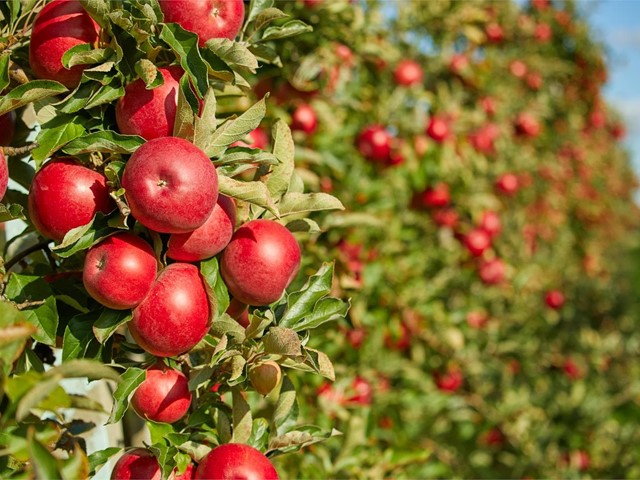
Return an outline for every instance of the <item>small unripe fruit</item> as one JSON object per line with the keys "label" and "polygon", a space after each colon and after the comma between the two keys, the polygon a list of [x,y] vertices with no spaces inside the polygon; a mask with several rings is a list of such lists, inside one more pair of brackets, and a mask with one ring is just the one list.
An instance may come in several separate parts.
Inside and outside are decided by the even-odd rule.
{"label": "small unripe fruit", "polygon": [[192,396],[188,388],[188,380],[183,373],[173,369],[160,365],[147,369],[145,379],[137,388],[131,399],[131,405],[141,418],[151,420],[155,422],[173,423],[181,419],[188,411],[191,404]]}
{"label": "small unripe fruit", "polygon": [[252,385],[257,392],[262,395],[267,395],[275,389],[282,379],[282,374],[280,366],[274,361],[266,361],[249,369],[249,379]]}

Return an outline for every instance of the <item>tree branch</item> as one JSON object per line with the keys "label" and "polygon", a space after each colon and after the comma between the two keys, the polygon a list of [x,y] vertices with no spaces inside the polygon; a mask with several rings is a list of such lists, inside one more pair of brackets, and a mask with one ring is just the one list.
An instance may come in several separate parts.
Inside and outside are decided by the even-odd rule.
{"label": "tree branch", "polygon": [[15,156],[22,155],[31,151],[35,149],[40,145],[37,141],[32,143],[21,147],[11,147],[7,146],[1,147],[3,153],[7,156]]}
{"label": "tree branch", "polygon": [[39,250],[46,249],[48,250],[48,246],[51,240],[44,240],[16,254],[13,258],[6,262],[5,267],[7,271],[23,259],[29,255]]}

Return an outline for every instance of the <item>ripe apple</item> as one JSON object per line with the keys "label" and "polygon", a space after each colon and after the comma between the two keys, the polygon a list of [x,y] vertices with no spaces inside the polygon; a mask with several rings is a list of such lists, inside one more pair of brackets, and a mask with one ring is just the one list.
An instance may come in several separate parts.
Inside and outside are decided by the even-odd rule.
{"label": "ripe apple", "polygon": [[563,293],[559,290],[549,290],[545,295],[545,302],[548,307],[555,310],[558,310],[562,308],[565,302],[565,297]]}
{"label": "ripe apple", "polygon": [[540,43],[546,43],[550,41],[552,37],[553,32],[549,24],[545,23],[541,23],[536,25],[535,29],[534,34],[535,39]]}
{"label": "ripe apple", "polygon": [[522,78],[526,75],[528,70],[527,65],[523,61],[519,60],[515,60],[510,63],[509,67],[511,74],[518,78]]}
{"label": "ripe apple", "polygon": [[231,241],[222,253],[221,262],[221,274],[231,294],[240,301],[249,305],[260,306],[267,305],[279,299],[298,271],[301,259],[301,252],[295,237],[282,225],[272,220],[260,219],[250,221],[236,230]]}
{"label": "ripe apple", "polygon": [[150,420],[155,422],[172,423],[176,422],[185,416],[191,404],[192,395],[188,388],[188,380],[182,372],[166,367],[161,363],[147,369],[145,379],[136,390],[131,399],[131,405],[141,418]]}
{"label": "ripe apple", "polygon": [[374,162],[386,163],[390,157],[392,136],[382,125],[369,125],[359,133],[357,140],[357,147],[360,153],[367,159]]}
{"label": "ripe apple", "polygon": [[501,259],[497,258],[496,259],[486,260],[479,265],[479,276],[484,283],[490,285],[496,285],[502,283],[505,279],[505,266]]}
{"label": "ripe apple", "polygon": [[172,263],[161,271],[147,296],[133,311],[133,319],[128,323],[130,332],[134,339],[145,351],[160,357],[170,357],[186,352],[195,346],[208,332],[211,321],[211,314],[215,309],[210,300],[203,280],[196,265],[183,263]]}
{"label": "ripe apple", "polygon": [[303,103],[296,108],[292,115],[292,122],[291,126],[292,130],[299,130],[309,135],[315,132],[318,122],[315,111],[309,104]]}
{"label": "ripe apple", "polygon": [[457,212],[454,208],[437,208],[432,213],[432,218],[436,224],[442,227],[447,227],[453,229],[458,225],[459,216]]}
{"label": "ripe apple", "polygon": [[105,177],[99,173],[76,163],[72,157],[60,157],[45,164],[36,174],[31,185],[28,197],[28,208],[30,218],[36,229],[44,236],[60,242],[69,230],[89,223],[98,212],[108,213],[115,208],[115,204],[110,196]]}
{"label": "ripe apple", "polygon": [[411,86],[421,84],[424,76],[422,68],[418,62],[411,60],[403,60],[398,63],[394,71],[394,78],[397,85],[406,86]]}
{"label": "ripe apple", "polygon": [[162,233],[184,233],[193,231],[204,223],[210,215],[216,204],[218,196],[218,184],[217,171],[208,157],[197,147],[188,141],[177,137],[164,137],[150,140],[137,149],[127,162],[123,173],[122,184],[126,191],[125,195],[133,216],[146,227]]}
{"label": "ripe apple", "polygon": [[275,469],[267,457],[258,450],[248,445],[242,444],[231,443],[221,445],[213,449],[210,453],[206,455],[197,468],[195,476],[196,480],[214,479],[227,480],[247,479],[248,480],[278,480],[278,475]]}
{"label": "ripe apple", "polygon": [[481,256],[491,245],[491,237],[485,230],[480,228],[477,228],[472,230],[464,236],[463,242],[468,251],[474,256]]}
{"label": "ripe apple", "polygon": [[8,187],[9,174],[7,160],[1,148],[0,151],[0,201],[4,196]]}
{"label": "ripe apple", "polygon": [[37,78],[58,81],[68,88],[75,88],[80,82],[83,71],[87,65],[77,65],[69,69],[65,69],[62,63],[63,54],[72,47],[81,44],[90,44],[94,46],[98,43],[100,28],[84,9],[80,1],[76,0],[55,0],[50,3],[46,4],[36,16],[34,22],[29,47],[29,63],[34,74]]}
{"label": "ripe apple", "polygon": [[442,117],[433,115],[435,116],[432,116],[426,129],[426,134],[434,140],[439,143],[441,143],[448,138],[450,134],[449,123]]}
{"label": "ripe apple", "polygon": [[494,116],[497,110],[496,101],[494,97],[487,96],[482,98],[479,102],[481,107],[488,116]]}
{"label": "ripe apple", "polygon": [[244,0],[160,0],[160,7],[164,15],[164,22],[169,23],[178,23],[183,28],[197,34],[200,47],[204,45],[210,38],[227,38],[233,40],[241,29],[244,19]]}
{"label": "ripe apple", "polygon": [[236,206],[232,198],[220,194],[212,212],[203,225],[188,233],[175,233],[170,236],[168,242],[167,256],[172,259],[187,262],[196,262],[216,255],[224,249],[231,239],[235,228],[236,218]]}
{"label": "ripe apple", "polygon": [[435,208],[446,207],[451,201],[449,186],[443,182],[438,182],[430,187],[426,188],[423,192],[419,194],[419,200],[420,206],[428,208]]}
{"label": "ripe apple", "polygon": [[576,380],[580,379],[584,375],[582,371],[572,358],[567,358],[564,363],[562,367],[565,376],[571,380]]}
{"label": "ripe apple", "polygon": [[459,369],[455,368],[449,368],[445,373],[438,372],[434,372],[433,376],[437,387],[439,390],[445,393],[453,393],[457,391],[462,385],[464,381],[462,373]]}
{"label": "ripe apple", "polygon": [[370,382],[360,376],[356,376],[352,382],[350,387],[355,393],[345,399],[345,403],[363,406],[371,405],[373,398],[373,388]]}
{"label": "ripe apple", "polygon": [[493,123],[488,123],[481,127],[469,135],[470,141],[475,150],[479,152],[479,153],[490,154],[494,153],[494,142],[499,137],[500,133],[499,127]]}
{"label": "ripe apple", "polygon": [[15,131],[15,127],[16,115],[15,111],[11,111],[5,114],[0,115],[0,146],[6,146],[10,145],[14,135]]}
{"label": "ripe apple", "polygon": [[262,395],[267,395],[275,389],[282,379],[282,374],[280,366],[274,361],[268,360],[250,368],[248,375],[250,381],[256,392]]}
{"label": "ripe apple", "polygon": [[91,248],[86,255],[83,270],[83,282],[86,290],[92,297],[103,305],[116,310],[128,309],[133,308],[141,302],[150,290],[155,280],[157,272],[157,261],[152,247],[140,237],[130,233],[119,233],[109,237]]}
{"label": "ripe apple", "polygon": [[505,173],[498,177],[495,184],[498,191],[508,196],[511,196],[518,192],[519,186],[519,181],[518,176],[512,173]]}
{"label": "ripe apple", "polygon": [[176,114],[179,82],[184,72],[180,66],[171,66],[164,68],[158,68],[158,74],[162,75],[164,82],[161,86],[148,90],[143,80],[138,79],[126,86],[124,96],[120,98],[116,105],[116,122],[121,133],[131,135],[138,135],[148,140],[160,137],[172,136]]}
{"label": "ripe apple", "polygon": [[158,461],[151,451],[143,448],[136,448],[123,454],[116,463],[111,474],[111,480],[137,480],[141,479],[150,480],[161,480],[162,474]]}
{"label": "ripe apple", "polygon": [[469,60],[467,55],[458,53],[458,54],[453,55],[449,63],[449,68],[451,72],[455,75],[459,75],[465,71],[469,66]]}
{"label": "ripe apple", "polygon": [[497,23],[494,22],[489,24],[485,28],[485,33],[489,42],[494,43],[499,43],[503,41],[504,37],[504,33],[502,27]]}
{"label": "ripe apple", "polygon": [[540,122],[538,120],[534,115],[528,112],[521,112],[517,117],[514,123],[515,129],[517,134],[526,137],[533,138],[539,135],[541,128]]}
{"label": "ripe apple", "polygon": [[501,223],[500,216],[496,212],[492,211],[485,211],[482,215],[480,222],[480,228],[487,232],[491,238],[494,238],[500,234],[501,230]]}

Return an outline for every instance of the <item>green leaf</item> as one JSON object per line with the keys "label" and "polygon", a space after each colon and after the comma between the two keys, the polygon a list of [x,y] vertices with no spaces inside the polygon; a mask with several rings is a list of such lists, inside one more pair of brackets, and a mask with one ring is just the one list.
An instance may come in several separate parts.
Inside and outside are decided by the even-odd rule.
{"label": "green leaf", "polygon": [[207,41],[205,45],[206,49],[220,59],[229,66],[238,68],[255,74],[258,67],[258,62],[255,56],[249,50],[246,46],[241,43],[225,38],[214,38]]}
{"label": "green leaf", "polygon": [[266,114],[266,104],[265,97],[252,106],[240,116],[234,119],[229,120],[219,127],[210,137],[205,145],[204,152],[210,157],[220,157],[228,146],[236,141],[244,139],[247,134],[258,127]]}
{"label": "green leaf", "polygon": [[265,352],[276,355],[293,356],[299,356],[301,353],[301,341],[297,333],[293,330],[275,326],[270,328],[267,334],[263,337],[263,341]]}
{"label": "green leaf", "polygon": [[267,9],[272,7],[274,3],[274,0],[251,0],[251,2],[248,10],[249,12],[247,18],[247,24],[251,23],[260,13]]}
{"label": "green leaf", "polygon": [[232,390],[233,412],[233,432],[231,441],[235,443],[247,443],[251,435],[253,422],[250,408],[247,402],[242,395],[242,392],[239,387],[234,387]]}
{"label": "green leaf", "polygon": [[95,341],[92,326],[97,314],[96,312],[88,312],[90,313],[77,315],[71,318],[65,329],[63,340],[62,361],[65,362],[72,359],[84,357],[92,341]]}
{"label": "green leaf", "polygon": [[143,58],[138,61],[135,66],[135,70],[139,77],[143,80],[145,84],[147,89],[152,89],[160,86],[164,84],[164,79],[162,75],[158,75],[158,70],[154,63],[147,59]]}
{"label": "green leaf", "polygon": [[307,212],[331,210],[344,210],[343,204],[335,197],[325,193],[320,192],[316,193],[288,193],[282,197],[278,205],[278,210],[281,217]]}
{"label": "green leaf", "polygon": [[89,474],[89,462],[84,450],[80,447],[79,443],[76,443],[73,454],[67,459],[62,462],[62,471],[61,469],[62,478],[66,480],[74,480],[84,478],[88,478]]}
{"label": "green leaf", "polygon": [[75,45],[64,53],[62,59],[62,63],[65,68],[69,69],[77,65],[97,64],[107,61],[115,52],[110,48],[101,48],[93,49],[91,45],[86,43]]}
{"label": "green leaf", "polygon": [[253,420],[252,432],[250,437],[247,443],[257,449],[261,451],[265,451],[268,447],[269,435],[269,425],[268,421],[264,418],[257,418]]}
{"label": "green leaf", "polygon": [[97,340],[103,345],[117,330],[120,326],[125,324],[132,318],[132,314],[131,310],[114,310],[106,308],[102,309],[99,317],[93,325],[93,332]]}
{"label": "green leaf", "polygon": [[92,222],[82,226],[73,229],[68,232],[60,244],[51,248],[59,256],[63,258],[67,258],[79,252],[87,249],[115,232],[111,227],[107,219],[102,213],[98,212]]}
{"label": "green leaf", "polygon": [[11,220],[20,219],[25,219],[24,210],[23,206],[18,204],[14,204],[8,205],[0,204],[0,222],[6,222]]}
{"label": "green leaf", "polygon": [[192,141],[194,137],[194,132],[195,114],[198,110],[198,100],[191,90],[188,76],[184,74],[179,83],[176,114],[173,130],[173,136],[183,138]]}
{"label": "green leaf", "polygon": [[274,65],[280,68],[283,66],[282,61],[276,49],[275,49],[269,44],[251,44],[248,48],[256,57],[260,62]]}
{"label": "green leaf", "polygon": [[109,2],[108,0],[80,0],[83,7],[98,24],[104,29],[108,24],[108,20],[107,15],[110,9]]}
{"label": "green leaf", "polygon": [[208,87],[208,68],[200,54],[198,47],[198,38],[196,34],[183,29],[180,25],[173,23],[164,24],[160,33],[160,38],[169,45],[177,56],[183,69],[188,73],[200,97],[204,97]]}
{"label": "green leaf", "polygon": [[220,193],[230,197],[250,203],[266,209],[277,217],[278,215],[278,210],[265,184],[261,182],[249,182],[239,181],[222,175],[218,177]]}
{"label": "green leaf", "polygon": [[0,57],[0,91],[2,91],[8,86],[10,82],[9,71],[9,66],[10,56],[9,52],[5,51]]}
{"label": "green leaf", "polygon": [[225,335],[229,335],[238,343],[242,343],[245,338],[245,332],[243,327],[235,320],[225,313],[223,313],[212,323],[210,331],[214,337],[221,338]]}
{"label": "green leaf", "polygon": [[201,115],[195,117],[194,144],[202,150],[205,151],[208,140],[213,134],[217,128],[216,117],[216,108],[217,102],[214,89],[210,87],[205,96]]}
{"label": "green leaf", "polygon": [[342,435],[337,429],[325,430],[320,427],[311,425],[309,426],[302,426],[293,431],[290,431],[270,439],[268,452],[272,453],[276,452],[287,453],[297,451],[302,448],[325,440],[332,437]]}
{"label": "green leaf", "polygon": [[295,387],[287,375],[283,375],[283,380],[278,399],[272,415],[271,421],[275,428],[277,434],[281,435],[290,429],[291,426],[295,424],[298,414],[298,404],[297,404]]}
{"label": "green leaf", "polygon": [[333,365],[328,356],[324,353],[315,349],[305,347],[304,352],[307,356],[305,363],[313,368],[315,372],[332,381],[335,381],[335,373]]}
{"label": "green leaf", "polygon": [[0,301],[0,363],[4,367],[10,368],[23,350],[27,339],[38,330],[33,324],[29,323],[21,312],[8,302]]}
{"label": "green leaf", "polygon": [[221,276],[217,257],[213,257],[200,263],[200,271],[206,282],[214,292],[217,303],[217,311],[218,315],[222,315],[227,309],[230,302],[228,290]]}
{"label": "green leaf", "polygon": [[265,9],[258,14],[255,18],[254,25],[254,30],[260,30],[265,27],[270,23],[276,20],[286,18],[290,16],[277,8],[271,7]]}
{"label": "green leaf", "polygon": [[272,153],[256,149],[245,147],[232,147],[226,151],[224,155],[218,160],[214,162],[215,165],[220,166],[229,165],[248,164],[255,165],[260,164],[273,165],[277,165],[278,161],[276,157]]}
{"label": "green leaf", "polygon": [[71,141],[79,137],[85,133],[85,129],[82,118],[66,115],[59,115],[43,125],[41,130],[36,138],[39,146],[32,151],[32,156],[36,162],[36,168],[39,169],[42,162],[58,150]]}
{"label": "green leaf", "polygon": [[55,479],[62,478],[62,475],[59,469],[57,460],[47,448],[35,438],[35,432],[33,428],[30,428],[27,435],[30,461],[35,472],[36,478],[43,479]]}
{"label": "green leaf", "polygon": [[89,461],[89,476],[93,477],[98,469],[102,466],[109,461],[109,459],[120,452],[123,448],[115,447],[109,447],[102,450],[96,451],[89,455],[88,459]]}
{"label": "green leaf", "polygon": [[280,26],[272,26],[267,28],[264,32],[260,40],[261,42],[286,38],[313,31],[313,27],[304,23],[300,20],[294,19],[296,20],[291,20]]}
{"label": "green leaf", "polygon": [[283,120],[278,120],[273,127],[274,147],[273,152],[280,163],[274,167],[267,177],[267,186],[273,198],[279,199],[289,188],[293,175],[295,164],[294,160],[295,152],[294,144],[290,129]]}
{"label": "green leaf", "polygon": [[311,233],[313,234],[322,232],[322,230],[318,224],[314,220],[306,218],[301,219],[294,219],[286,223],[287,229],[292,232],[298,232]]}
{"label": "green leaf", "polygon": [[155,422],[151,421],[147,421],[146,423],[150,434],[150,439],[152,444],[166,444],[168,435],[174,433],[174,430],[171,424]]}
{"label": "green leaf", "polygon": [[[62,377],[58,376],[50,376],[50,378],[43,379],[27,392],[19,401],[16,411],[16,420],[21,421],[30,414],[32,408],[35,408],[44,400],[57,389],[59,389],[59,383]],[[62,398],[63,402],[60,406],[66,406]]]}
{"label": "green leaf", "polygon": [[146,378],[146,370],[133,367],[129,367],[121,376],[121,381],[116,389],[114,393],[114,405],[110,416],[107,422],[108,424],[115,423],[121,420],[129,404],[129,398],[137,388]]}
{"label": "green leaf", "polygon": [[5,95],[0,97],[0,115],[1,115],[33,102],[35,102],[51,96],[66,92],[67,88],[57,82],[49,80],[34,80],[22,85],[18,86]]}
{"label": "green leaf", "polygon": [[18,274],[12,273],[6,287],[5,294],[8,298],[18,304],[22,304],[33,302],[35,306],[31,307],[26,306],[21,311],[27,321],[36,327],[38,331],[32,336],[35,340],[48,345],[55,345],[56,341],[56,334],[58,323],[58,316],[55,298],[49,284],[39,276]]}
{"label": "green leaf", "polygon": [[121,377],[114,369],[95,360],[83,359],[74,359],[66,362],[47,371],[44,377],[77,378],[86,378],[89,380],[97,380],[102,379],[111,380],[120,383]]}
{"label": "green leaf", "polygon": [[71,141],[62,148],[64,152],[70,155],[77,155],[85,153],[98,152],[109,153],[130,154],[136,151],[145,141],[142,137],[131,135],[123,135],[109,130],[91,133]]}

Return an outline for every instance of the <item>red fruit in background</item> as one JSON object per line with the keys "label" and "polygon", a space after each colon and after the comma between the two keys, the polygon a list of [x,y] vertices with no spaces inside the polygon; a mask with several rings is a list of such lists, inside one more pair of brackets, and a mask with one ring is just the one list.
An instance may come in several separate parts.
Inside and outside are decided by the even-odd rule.
{"label": "red fruit in background", "polygon": [[83,70],[88,67],[85,65],[78,65],[66,70],[62,64],[63,54],[74,46],[87,43],[95,46],[99,37],[99,27],[85,10],[78,0],[55,0],[44,6],[35,18],[29,46],[29,61],[31,69],[37,78],[57,81],[69,88],[75,88],[80,82]]}
{"label": "red fruit in background", "polygon": [[463,54],[455,54],[451,59],[449,64],[449,68],[452,73],[456,75],[460,74],[469,67],[469,60],[467,56]]}
{"label": "red fruit in background", "polygon": [[501,231],[501,221],[499,216],[496,212],[492,211],[487,211],[482,214],[480,222],[480,228],[487,232],[491,238],[493,238],[499,235]]}
{"label": "red fruit in background", "polygon": [[553,33],[551,27],[546,23],[541,23],[536,25],[535,29],[534,36],[538,42],[543,43],[550,41]]}
{"label": "red fruit in background", "polygon": [[488,116],[492,116],[495,115],[497,107],[496,106],[496,102],[495,98],[491,97],[483,97],[480,101],[480,105],[481,107]]}
{"label": "red fruit in background", "polygon": [[248,376],[252,385],[257,392],[262,395],[267,395],[273,391],[279,384],[282,378],[282,372],[280,366],[274,361],[269,360],[249,369]]}
{"label": "red fruit in background", "polygon": [[526,112],[521,112],[517,117],[514,123],[515,129],[517,134],[523,136],[531,138],[538,136],[541,130],[541,126],[537,118],[530,113]]}
{"label": "red fruit in background", "polygon": [[433,376],[437,387],[441,391],[447,393],[453,393],[457,391],[462,385],[464,381],[463,376],[461,371],[457,369],[451,369],[444,373],[434,372]]}
{"label": "red fruit in background", "polygon": [[491,237],[484,229],[478,228],[472,230],[464,236],[464,244],[468,251],[474,256],[481,256],[491,245]]}
{"label": "red fruit in background", "polygon": [[4,196],[8,186],[9,176],[8,165],[7,160],[4,154],[0,148],[0,201]]}
{"label": "red fruit in background", "polygon": [[417,155],[421,157],[427,152],[429,145],[429,141],[427,137],[423,135],[419,135],[414,138],[414,149]]}
{"label": "red fruit in background", "polygon": [[518,176],[512,173],[506,173],[499,176],[496,182],[496,187],[498,191],[506,195],[511,196],[518,192],[519,186],[519,181]]}
{"label": "red fruit in background", "polygon": [[525,63],[520,60],[515,60],[510,63],[509,68],[511,74],[518,78],[524,78],[527,73],[528,69]]}
{"label": "red fruit in background", "polygon": [[130,332],[136,342],[146,351],[154,355],[162,357],[176,356],[193,348],[208,332],[211,321],[211,313],[215,308],[210,303],[204,281],[195,265],[183,263],[175,263],[168,266],[161,271],[147,296],[133,311],[133,318],[128,324]]}
{"label": "red fruit in background", "polygon": [[15,111],[12,111],[7,113],[0,116],[0,146],[9,146],[14,136],[15,130],[16,115]]}
{"label": "red fruit in background", "polygon": [[616,124],[612,125],[610,130],[613,137],[619,140],[625,137],[626,133],[626,129],[625,129],[624,125],[623,125],[619,123],[614,123]]}
{"label": "red fruit in background", "polygon": [[162,233],[180,233],[191,232],[203,224],[209,217],[217,201],[218,195],[218,180],[216,170],[208,157],[197,147],[186,140],[176,137],[164,137],[151,140],[139,147],[127,162],[123,173],[122,184],[126,191],[125,195],[133,216],[146,227]]}
{"label": "red fruit in background", "polygon": [[505,441],[505,436],[499,428],[495,427],[486,432],[482,435],[480,441],[483,445],[492,446],[498,447],[503,445]]}
{"label": "red fruit in background", "polygon": [[314,109],[309,104],[300,104],[292,114],[292,122],[291,126],[292,130],[296,130],[301,131],[309,135],[315,132],[318,123],[316,114]]}
{"label": "red fruit in background", "polygon": [[422,83],[424,74],[422,68],[418,62],[411,60],[403,60],[397,64],[394,73],[394,77],[396,84],[403,86],[408,86],[417,85]]}
{"label": "red fruit in background", "polygon": [[89,223],[98,212],[107,213],[115,209],[115,204],[110,196],[105,177],[99,173],[76,163],[71,157],[61,157],[46,163],[36,174],[31,185],[28,197],[28,206],[30,219],[40,234],[56,241],[61,241],[69,230]]}
{"label": "red fruit in background", "polygon": [[459,216],[456,210],[452,208],[440,208],[433,211],[431,216],[436,224],[443,227],[447,227],[452,229],[456,227],[458,223]]}
{"label": "red fruit in background", "polygon": [[169,23],[178,23],[181,27],[198,35],[199,45],[204,46],[207,40],[214,38],[227,38],[233,40],[241,29],[244,18],[244,0],[160,0],[160,7],[164,15],[164,22]]}
{"label": "red fruit in background", "polygon": [[435,208],[444,207],[449,204],[451,199],[450,195],[449,186],[445,183],[439,182],[431,187],[429,187],[419,195],[420,205],[427,208]]}
{"label": "red fruit in background", "polygon": [[189,233],[175,233],[170,236],[168,242],[167,256],[172,259],[187,262],[196,262],[216,255],[224,249],[231,239],[235,228],[236,218],[236,206],[232,198],[219,194],[217,202],[204,224]]}
{"label": "red fruit in background", "polygon": [[366,337],[366,330],[361,327],[356,327],[358,328],[348,329],[345,333],[347,340],[351,346],[353,348],[357,350],[361,347]]}
{"label": "red fruit in background", "polygon": [[164,79],[164,84],[148,91],[143,80],[139,78],[125,87],[125,95],[116,103],[116,122],[121,133],[131,135],[138,135],[148,140],[161,137],[172,136],[176,114],[179,82],[184,72],[180,66],[171,66],[164,68],[159,68],[158,72]]}
{"label": "red fruit in background", "polygon": [[250,321],[248,315],[248,305],[234,298],[232,298],[226,311],[226,313],[237,321],[242,327],[246,328],[250,325]]}
{"label": "red fruit in background", "polygon": [[136,448],[123,454],[116,463],[111,474],[111,480],[138,480],[142,479],[149,480],[161,480],[162,474],[159,463],[151,451],[141,448]]}
{"label": "red fruit in background", "polygon": [[546,293],[545,298],[545,302],[548,307],[556,310],[561,309],[565,302],[565,296],[561,291],[557,290],[551,290]]}
{"label": "red fruit in background", "polygon": [[351,389],[355,392],[355,394],[346,398],[346,403],[349,403],[362,406],[366,406],[371,405],[373,397],[373,389],[370,383],[365,379],[357,375],[354,379],[351,385]]}
{"label": "red fruit in background", "polygon": [[356,144],[360,153],[367,159],[376,162],[387,162],[391,152],[391,146],[392,136],[382,125],[370,125],[360,132]]}
{"label": "red fruit in background", "polygon": [[495,23],[489,23],[485,28],[485,33],[489,42],[494,43],[500,43],[504,38],[504,33],[502,28],[499,24]]}
{"label": "red fruit in background", "polygon": [[535,72],[534,72],[527,74],[526,79],[527,85],[533,90],[539,90],[542,86],[543,81],[542,77],[539,73]]}
{"label": "red fruit in background", "polygon": [[606,124],[606,116],[604,112],[599,109],[595,109],[597,110],[592,111],[589,118],[590,123],[593,128],[603,128]]}
{"label": "red fruit in background", "polygon": [[347,46],[343,44],[337,44],[334,51],[338,59],[345,65],[349,66],[353,63],[354,57],[353,51]]}
{"label": "red fruit in background", "polygon": [[490,154],[494,152],[494,141],[498,138],[500,133],[499,128],[495,123],[488,123],[474,132],[469,137],[471,143],[475,150],[479,152],[479,153]]}
{"label": "red fruit in background", "polygon": [[562,368],[564,373],[566,377],[572,380],[577,380],[583,377],[583,372],[579,367],[571,358],[567,358],[564,363]]}
{"label": "red fruit in background", "polygon": [[490,285],[494,285],[502,283],[505,279],[505,264],[499,259],[484,260],[479,266],[479,276],[484,283]]}
{"label": "red fruit in background", "polygon": [[251,480],[278,480],[278,475],[275,469],[267,457],[258,450],[248,445],[229,443],[214,448],[210,453],[206,455],[197,468],[195,478],[203,480],[207,479],[234,480],[242,479]]}
{"label": "red fruit in background", "polygon": [[157,261],[152,247],[142,239],[130,233],[119,233],[109,237],[91,248],[86,255],[83,270],[83,281],[85,289],[96,300],[106,307],[119,310],[133,308],[141,302],[150,290],[155,280],[157,272]]}
{"label": "red fruit in background", "polygon": [[477,329],[481,329],[486,325],[488,321],[488,317],[486,313],[481,311],[471,311],[467,313],[466,318],[467,324],[471,327]]}
{"label": "red fruit in background", "polygon": [[192,463],[187,466],[186,471],[181,474],[177,474],[177,469],[174,469],[168,480],[193,480],[195,476],[196,468],[197,468],[195,464]]}
{"label": "red fruit in background", "polygon": [[256,306],[267,305],[279,299],[298,271],[301,259],[301,251],[295,238],[283,225],[271,220],[259,219],[250,221],[236,230],[231,241],[222,254],[220,265],[222,276],[231,294],[241,302]]}
{"label": "red fruit in background", "polygon": [[544,10],[549,7],[550,3],[550,0],[531,0],[531,3],[534,9],[539,10]]}
{"label": "red fruit in background", "polygon": [[137,388],[131,399],[131,405],[141,418],[151,420],[155,422],[173,423],[181,419],[188,411],[191,404],[192,396],[188,388],[188,380],[182,372],[160,365],[146,369],[146,379]]}
{"label": "red fruit in background", "polygon": [[233,143],[230,147],[238,146],[251,148],[264,149],[266,148],[269,142],[268,136],[264,129],[260,127],[258,127],[247,134],[251,142],[247,143],[241,140]]}
{"label": "red fruit in background", "polygon": [[444,118],[437,116],[432,116],[426,129],[426,134],[434,140],[439,143],[440,143],[447,139],[450,133],[449,124]]}
{"label": "red fruit in background", "polygon": [[574,450],[569,454],[565,454],[564,461],[569,465],[579,471],[584,471],[589,469],[590,463],[590,456],[586,451],[582,450]]}

